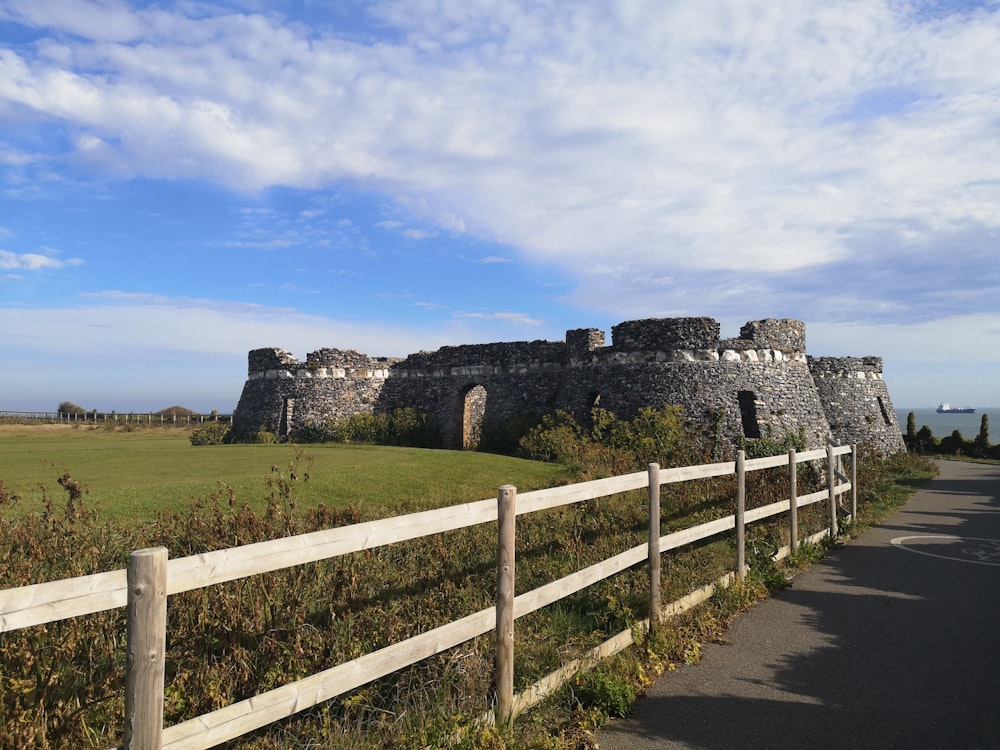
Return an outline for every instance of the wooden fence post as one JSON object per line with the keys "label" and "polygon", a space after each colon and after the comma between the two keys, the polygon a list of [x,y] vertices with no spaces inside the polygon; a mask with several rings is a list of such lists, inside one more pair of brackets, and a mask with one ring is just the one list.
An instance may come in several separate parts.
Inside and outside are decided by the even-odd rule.
{"label": "wooden fence post", "polygon": [[837,506],[835,489],[836,485],[836,468],[833,444],[827,443],[827,463],[828,483],[829,507],[831,518],[830,537],[834,539],[839,535],[839,530],[837,518]]}
{"label": "wooden fence post", "polygon": [[512,484],[499,487],[498,500],[497,594],[496,609],[496,686],[497,694],[496,721],[499,726],[509,723],[512,717],[514,694],[514,617],[516,489]]}
{"label": "wooden fence post", "polygon": [[745,452],[741,449],[737,454],[736,466],[737,484],[737,504],[735,524],[736,532],[737,557],[736,564],[736,574],[740,581],[744,580],[746,572],[745,555],[745,510],[746,488],[745,457]]}
{"label": "wooden fence post", "polygon": [[792,551],[798,550],[798,522],[797,499],[797,471],[796,450],[793,448],[788,451],[789,459],[789,487],[790,509],[790,544]]}
{"label": "wooden fence post", "polygon": [[851,444],[851,451],[851,503],[852,523],[857,523],[857,505],[858,499],[857,476],[857,444]]}
{"label": "wooden fence post", "polygon": [[650,632],[655,630],[659,622],[660,613],[661,567],[660,545],[661,527],[660,502],[660,467],[658,463],[649,463],[648,468],[649,484],[648,488],[649,522],[648,556],[649,566],[649,602]]}
{"label": "wooden fence post", "polygon": [[166,585],[168,552],[164,546],[131,552],[127,569],[127,640],[125,714],[123,750],[161,750],[162,743],[167,602]]}

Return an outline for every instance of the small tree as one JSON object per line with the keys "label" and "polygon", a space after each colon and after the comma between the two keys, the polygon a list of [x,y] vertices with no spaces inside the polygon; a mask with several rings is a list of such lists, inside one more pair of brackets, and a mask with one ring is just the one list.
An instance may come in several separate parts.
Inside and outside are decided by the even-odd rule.
{"label": "small tree", "polygon": [[915,415],[914,411],[910,411],[907,416],[906,432],[904,437],[904,441],[908,449],[915,450],[917,446],[917,433]]}
{"label": "small tree", "polygon": [[82,407],[70,401],[64,401],[59,404],[57,410],[60,414],[73,415],[78,415],[85,414],[86,410]]}
{"label": "small tree", "polygon": [[174,405],[153,413],[156,416],[172,417],[177,416],[193,416],[197,414],[197,412],[182,406]]}
{"label": "small tree", "polygon": [[952,434],[941,439],[938,444],[938,452],[947,455],[961,455],[967,452],[970,443],[964,439],[959,430],[955,429]]}
{"label": "small tree", "polygon": [[973,443],[973,451],[977,457],[987,457],[989,452],[990,443],[989,442],[989,425],[988,414],[984,413],[981,418],[981,423],[979,432]]}
{"label": "small tree", "polygon": [[918,453],[925,453],[935,449],[937,442],[931,430],[927,425],[923,425],[916,434],[915,439],[915,447]]}

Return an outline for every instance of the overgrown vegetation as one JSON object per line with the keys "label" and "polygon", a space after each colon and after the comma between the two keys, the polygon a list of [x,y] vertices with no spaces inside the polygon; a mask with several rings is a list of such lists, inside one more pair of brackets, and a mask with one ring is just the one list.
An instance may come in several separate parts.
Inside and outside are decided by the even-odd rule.
{"label": "overgrown vegetation", "polygon": [[439,428],[428,420],[428,416],[412,408],[398,408],[386,413],[359,413],[346,418],[312,423],[299,428],[294,435],[295,442],[308,444],[330,442],[350,444],[355,443],[431,448],[441,447],[441,437]]}
{"label": "overgrown vegetation", "polygon": [[[495,526],[463,530],[170,597],[165,717],[169,725],[292,681],[491,605],[495,576]],[[698,661],[703,642],[719,638],[731,618],[785,579],[769,557],[787,538],[787,528],[777,523],[754,526],[748,537],[749,580],[717,593],[707,605],[680,617],[610,663],[582,676],[506,730],[481,727],[476,720],[490,707],[492,670],[491,638],[478,639],[232,744],[246,749],[464,747],[474,749],[594,747],[593,731],[611,716],[624,714],[637,692],[674,664]],[[285,445],[285,461],[274,464],[264,479],[265,506],[254,511],[241,488],[222,482],[190,504],[171,506],[143,525],[102,520],[95,511],[86,485],[65,469],[53,470],[58,489],[44,488],[41,512],[17,513],[21,492],[0,483],[0,538],[9,552],[0,563],[0,589],[124,567],[130,550],[162,544],[176,557],[370,519],[364,502],[304,502],[317,478],[315,455]],[[107,747],[120,739],[124,658],[124,611],[115,611],[0,635],[0,747]],[[554,416],[526,437],[523,447],[571,462],[582,479],[640,469],[653,459],[665,466],[693,463],[719,447],[688,432],[676,411],[661,409],[624,422],[598,413],[586,428],[565,415]],[[632,493],[518,518],[518,591],[534,588],[643,542],[647,529],[645,493]],[[520,689],[646,616],[646,573],[636,568],[518,620],[515,676]],[[662,528],[673,530],[732,511],[734,484],[731,476],[667,486],[662,493]],[[720,539],[663,557],[663,601],[669,601],[733,568],[732,539]],[[863,514],[892,508],[899,478],[913,475],[915,457],[864,458],[859,469]],[[787,492],[787,468],[751,474],[748,507],[765,505]],[[803,509],[800,521],[803,536],[824,527],[824,511],[819,504]],[[278,449],[282,446],[227,446],[209,450],[216,458]],[[800,467],[800,494],[822,486],[822,476]]]}
{"label": "overgrown vegetation", "polygon": [[571,469],[583,480],[617,475],[640,470],[654,462],[664,467],[698,463],[711,449],[685,420],[682,410],[677,407],[652,408],[646,406],[631,420],[619,419],[612,413],[599,408],[592,409],[588,424],[581,424],[571,413],[560,411],[546,416],[520,440],[520,449],[526,457],[563,464]]}
{"label": "overgrown vegetation", "polygon": [[220,422],[211,422],[192,431],[190,437],[190,441],[191,445],[196,446],[221,445],[227,443],[230,432],[230,426]]}

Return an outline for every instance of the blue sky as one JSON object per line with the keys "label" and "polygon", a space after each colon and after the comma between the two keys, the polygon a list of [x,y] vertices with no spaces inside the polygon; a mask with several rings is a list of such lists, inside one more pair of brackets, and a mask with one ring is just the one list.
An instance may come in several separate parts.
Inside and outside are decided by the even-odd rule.
{"label": "blue sky", "polygon": [[263,2],[0,0],[0,409],[51,410],[64,399],[99,410],[233,409],[245,379],[247,351],[276,345],[297,356],[327,346],[395,356],[449,344],[563,338],[565,330],[649,317],[711,316],[733,337],[745,321],[773,317],[805,320],[810,354],[880,355],[896,406],[928,406],[940,401],[1000,405],[1000,2],[729,0],[698,1],[366,0]]}

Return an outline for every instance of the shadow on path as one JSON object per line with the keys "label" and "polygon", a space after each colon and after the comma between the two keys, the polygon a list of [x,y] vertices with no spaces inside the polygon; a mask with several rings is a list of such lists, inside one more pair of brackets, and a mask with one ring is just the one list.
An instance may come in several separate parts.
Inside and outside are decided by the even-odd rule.
{"label": "shadow on path", "polygon": [[602,750],[665,748],[1000,748],[1000,467],[942,462],[942,474],[882,525],[863,534],[794,579],[793,585],[739,618],[728,633],[726,645],[707,645],[702,663],[667,674],[636,704],[634,716],[606,727],[597,737]]}

